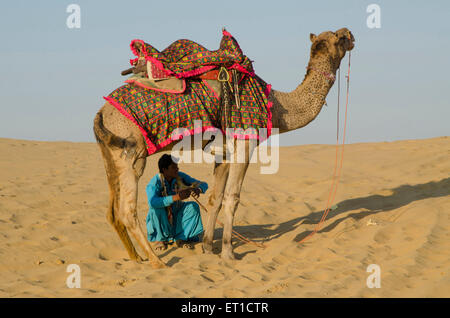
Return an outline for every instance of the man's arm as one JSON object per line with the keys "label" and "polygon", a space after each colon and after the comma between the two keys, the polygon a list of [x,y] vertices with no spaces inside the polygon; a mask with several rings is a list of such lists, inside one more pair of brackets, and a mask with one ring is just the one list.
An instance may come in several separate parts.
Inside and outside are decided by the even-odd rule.
{"label": "man's arm", "polygon": [[158,183],[153,184],[149,183],[147,186],[146,190],[148,198],[149,204],[152,208],[164,208],[170,206],[175,200],[174,196],[170,195],[166,196],[160,196],[160,194],[162,190],[161,185]]}
{"label": "man's arm", "polygon": [[146,188],[149,204],[153,208],[164,208],[170,206],[173,202],[181,200],[188,198],[190,194],[189,190],[180,191],[180,193],[174,195],[162,196],[159,194],[162,192],[162,188],[158,181],[155,183],[149,183]]}
{"label": "man's arm", "polygon": [[200,181],[182,172],[179,172],[179,174],[182,178],[184,182],[188,185],[192,185],[193,183],[197,182],[201,183],[199,185],[199,187],[203,194],[204,193],[206,192],[208,188],[208,184],[205,182]]}

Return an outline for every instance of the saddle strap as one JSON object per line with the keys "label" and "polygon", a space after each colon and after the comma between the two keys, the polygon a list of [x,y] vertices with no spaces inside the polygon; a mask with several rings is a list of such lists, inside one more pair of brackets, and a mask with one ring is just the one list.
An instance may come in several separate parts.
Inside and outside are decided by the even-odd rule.
{"label": "saddle strap", "polygon": [[[209,71],[198,76],[198,78],[206,80],[218,80],[218,78],[220,70],[218,69],[214,69],[210,71]],[[232,80],[231,72],[228,69],[227,71],[229,74],[229,82],[233,81]]]}
{"label": "saddle strap", "polygon": [[222,103],[221,101],[222,107],[222,114],[223,114],[222,118],[224,118],[224,122],[222,124],[222,129],[225,131],[228,126],[229,128],[230,124],[230,114],[231,116],[230,107],[231,94],[230,89],[226,82],[222,82]]}
{"label": "saddle strap", "polygon": [[[231,106],[232,100],[231,93],[234,97],[234,102],[238,110],[240,107],[239,82],[239,76],[236,70],[234,69],[229,70],[224,67],[219,68],[221,69],[215,69],[197,76],[197,78],[205,80],[216,80],[221,83],[222,93],[221,110],[218,116],[223,115],[224,120],[220,125],[223,130],[230,126],[231,114]],[[220,116],[218,120],[220,123]]]}

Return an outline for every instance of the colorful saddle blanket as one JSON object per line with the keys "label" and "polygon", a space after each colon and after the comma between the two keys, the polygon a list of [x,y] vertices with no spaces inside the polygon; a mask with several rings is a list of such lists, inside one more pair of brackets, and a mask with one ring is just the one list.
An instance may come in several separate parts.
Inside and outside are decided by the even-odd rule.
{"label": "colorful saddle blanket", "polygon": [[[139,56],[139,52],[135,49],[135,42],[141,43],[145,58],[149,60],[168,76],[186,79],[182,93],[151,89],[130,83],[118,88],[104,98],[124,115],[139,127],[146,141],[149,156],[172,142],[181,139],[183,135],[191,135],[207,131],[221,130],[222,135],[240,139],[255,139],[263,141],[271,135],[271,103],[267,100],[272,86],[266,83],[254,74],[251,62],[248,58],[244,56],[236,41],[228,32],[224,31],[224,35],[221,42],[220,49],[216,51],[209,51],[196,43],[188,40],[178,40],[160,53],[150,45],[134,39],[131,44],[132,52]],[[239,84],[239,91],[240,107],[230,104],[229,118],[225,118],[222,109],[222,102],[206,80],[199,79],[195,76],[221,66],[238,70],[242,75]],[[266,134],[260,134],[260,128],[266,128]],[[178,133],[179,128],[184,128],[183,133]],[[201,126],[196,125],[197,121],[201,121]],[[220,127],[228,127],[226,132]]]}
{"label": "colorful saddle blanket", "polygon": [[172,76],[179,78],[185,78],[199,75],[220,66],[225,66],[229,69],[236,69],[241,72],[250,75],[254,75],[252,64],[250,60],[244,55],[238,43],[228,32],[224,30],[219,49],[215,51],[210,51],[199,44],[190,40],[185,39],[177,40],[164,50],[160,52],[149,44],[137,39],[132,41],[130,45],[131,50],[138,57],[129,61],[133,66],[140,56],[153,63],[155,74],[159,70],[160,78],[164,78]]}

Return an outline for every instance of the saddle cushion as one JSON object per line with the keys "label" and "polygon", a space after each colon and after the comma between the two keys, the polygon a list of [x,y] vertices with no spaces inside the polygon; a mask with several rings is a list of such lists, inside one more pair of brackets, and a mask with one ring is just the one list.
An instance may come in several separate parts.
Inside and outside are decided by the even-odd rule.
{"label": "saddle cushion", "polygon": [[136,85],[146,89],[148,89],[166,92],[173,93],[183,93],[186,87],[185,79],[178,79],[174,77],[170,77],[163,79],[157,80],[146,77],[143,73],[139,73],[132,76],[125,81],[127,83]]}

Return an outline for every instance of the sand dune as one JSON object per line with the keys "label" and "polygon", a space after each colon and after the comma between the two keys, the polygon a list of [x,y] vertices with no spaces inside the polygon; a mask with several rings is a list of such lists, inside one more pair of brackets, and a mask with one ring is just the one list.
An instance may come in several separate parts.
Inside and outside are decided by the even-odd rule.
{"label": "sand dune", "polygon": [[[259,174],[259,164],[250,165],[235,220],[235,230],[253,240],[267,244],[265,249],[233,240],[238,261],[224,261],[219,257],[221,228],[216,228],[215,255],[203,255],[199,244],[194,250],[171,248],[158,254],[169,267],[161,270],[153,270],[148,263],[138,264],[131,261],[118,237],[106,220],[105,215],[108,199],[108,188],[100,151],[94,143],[46,142],[0,139],[0,297],[450,297],[450,137],[432,139],[346,145],[343,171],[335,201],[337,208],[331,211],[321,230],[307,242],[301,245],[297,242],[314,228],[325,209],[331,184],[335,152],[334,146],[318,145],[280,148],[280,170],[274,175]],[[140,182],[138,203],[139,217],[143,226],[147,210],[145,185],[156,172],[157,155],[148,159],[146,171]],[[180,164],[180,169],[212,185],[212,165]],[[81,271],[81,289],[66,287],[68,264],[79,264]],[[367,268],[369,264],[379,264],[381,271],[381,288],[367,288]],[[206,205],[207,196],[199,198]]]}

